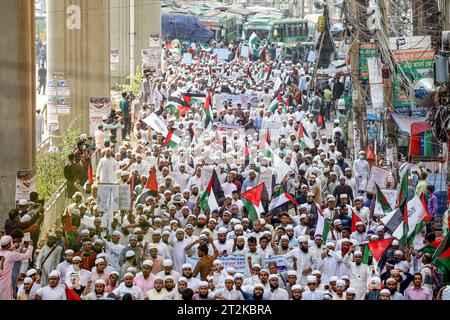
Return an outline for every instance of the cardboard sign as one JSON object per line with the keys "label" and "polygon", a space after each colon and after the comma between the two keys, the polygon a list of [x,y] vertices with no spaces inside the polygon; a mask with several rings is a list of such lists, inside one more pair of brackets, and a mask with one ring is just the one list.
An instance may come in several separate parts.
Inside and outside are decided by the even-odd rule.
{"label": "cardboard sign", "polygon": [[375,166],[371,167],[371,171],[366,188],[367,193],[368,192],[375,193],[376,191],[375,186],[375,182],[381,188],[386,188],[389,171]]}

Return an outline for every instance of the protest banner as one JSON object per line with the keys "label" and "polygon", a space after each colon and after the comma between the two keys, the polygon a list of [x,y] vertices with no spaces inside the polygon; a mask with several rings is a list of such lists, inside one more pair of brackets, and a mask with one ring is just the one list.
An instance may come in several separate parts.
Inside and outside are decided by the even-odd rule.
{"label": "protest banner", "polygon": [[243,45],[241,48],[240,55],[241,57],[248,58],[249,56],[250,49],[249,46]]}
{"label": "protest banner", "polygon": [[108,116],[111,112],[111,102],[109,97],[91,97],[89,101],[90,128],[90,135],[93,136],[97,128],[97,124],[103,121],[102,120],[103,116]]}
{"label": "protest banner", "polygon": [[167,136],[168,132],[167,126],[165,124],[155,113],[152,113],[151,115],[142,120],[155,131],[158,133],[162,134],[164,137]]}
{"label": "protest banner", "polygon": [[119,185],[119,209],[122,210],[131,210],[132,206],[131,195],[131,190],[129,185],[127,184],[122,184],[124,185]]}
{"label": "protest banner", "polygon": [[30,192],[35,192],[37,187],[37,183],[36,170],[18,171],[16,175],[16,185],[15,200],[17,205],[20,199],[29,199]]}
{"label": "protest banner", "polygon": [[230,52],[229,51],[227,48],[215,48],[213,51],[213,52],[216,56],[217,54],[218,60],[224,61],[228,60]]}
{"label": "protest banner", "polygon": [[189,65],[192,64],[192,54],[190,53],[183,53],[182,63],[185,64]]}
{"label": "protest banner", "polygon": [[116,71],[118,68],[120,63],[119,50],[120,49],[111,49],[110,54],[110,70],[112,71]]}
{"label": "protest banner", "polygon": [[375,166],[372,166],[371,171],[366,188],[367,193],[368,192],[374,193],[376,192],[374,183],[377,183],[380,188],[386,188],[388,175],[389,175],[389,171]]}

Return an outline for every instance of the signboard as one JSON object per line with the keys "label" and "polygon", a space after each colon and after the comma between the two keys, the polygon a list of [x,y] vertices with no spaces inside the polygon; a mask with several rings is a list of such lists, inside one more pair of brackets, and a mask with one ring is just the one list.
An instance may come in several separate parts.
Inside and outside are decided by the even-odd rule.
{"label": "signboard", "polygon": [[48,111],[49,114],[57,114],[57,112],[58,98],[55,96],[49,96],[47,101]]}
{"label": "signboard", "polygon": [[245,107],[247,103],[251,103],[252,108],[256,109],[259,102],[257,93],[236,94],[226,93],[220,93],[221,100],[224,101],[231,101],[233,107],[237,106],[238,103],[240,103],[242,107]]}
{"label": "signboard", "polygon": [[120,61],[119,54],[119,49],[111,49],[110,54],[110,69],[111,71],[115,71],[118,70],[119,65]]}
{"label": "signboard", "polygon": [[218,60],[224,61],[228,60],[230,52],[229,51],[227,48],[217,48],[213,50],[213,52],[216,56],[217,54]]}
{"label": "signboard", "polygon": [[121,184],[123,185],[119,185],[119,210],[131,210],[132,206],[132,202],[131,191],[130,186],[127,184]]}
{"label": "signboard", "polygon": [[61,97],[65,97],[70,96],[70,82],[71,81],[62,79],[63,80],[57,80],[57,95]]}
{"label": "signboard", "polygon": [[70,115],[70,97],[64,97],[58,96],[57,101],[57,113],[61,115]]}
{"label": "signboard", "polygon": [[151,48],[149,49],[142,49],[141,55],[142,61],[142,68],[145,69],[153,68],[154,69],[157,76],[161,75],[162,56],[162,52],[161,48]]}
{"label": "signboard", "polygon": [[364,44],[360,44],[359,47],[359,76],[360,80],[368,80],[369,78],[369,73],[367,59],[369,57],[379,57],[380,55],[377,45],[374,43],[368,43]]}
{"label": "signboard", "polygon": [[115,211],[119,210],[119,197],[120,199],[119,190],[119,185],[115,184],[98,184],[97,210],[105,213],[110,210]]}
{"label": "signboard", "polygon": [[51,113],[49,112],[47,116],[47,120],[48,128],[49,132],[53,132],[59,130],[59,126],[58,115],[55,111],[55,113]]}
{"label": "signboard", "polygon": [[55,80],[48,80],[47,83],[47,95],[50,97],[56,97],[57,95],[57,81]]}
{"label": "signboard", "polygon": [[376,193],[375,184],[376,183],[381,188],[386,188],[389,171],[375,166],[372,166],[371,171],[366,188],[366,192]]}
{"label": "signboard", "polygon": [[243,57],[248,58],[249,56],[250,51],[249,46],[244,45],[241,47],[240,56]]}
{"label": "signboard", "polygon": [[186,64],[188,65],[192,64],[192,54],[190,53],[183,53],[183,57],[181,62],[182,64]]}
{"label": "signboard", "polygon": [[90,118],[91,122],[101,122],[103,116],[109,116],[109,115],[111,111],[111,105],[110,98],[108,97],[91,97],[90,100]]}
{"label": "signboard", "polygon": [[167,136],[168,132],[168,130],[166,124],[154,113],[151,114],[146,118],[142,120],[155,131],[158,133],[161,133],[164,137]]}
{"label": "signboard", "polygon": [[419,107],[415,109],[416,105],[412,90],[410,92],[404,88],[403,88],[401,80],[405,78],[414,83],[423,78],[429,77],[434,78],[434,50],[422,51],[413,51],[399,50],[394,52],[394,57],[396,61],[396,65],[399,78],[394,78],[394,106],[399,114],[408,114],[412,107],[415,114],[419,114],[424,113],[424,108]]}
{"label": "signboard", "polygon": [[36,192],[36,186],[37,182],[36,173],[35,169],[31,170],[25,171],[18,171],[16,175],[16,187],[15,198],[17,205],[20,199],[24,199],[29,200],[29,196],[30,192]]}
{"label": "signboard", "polygon": [[155,34],[150,34],[149,41],[149,48],[161,48],[160,35],[161,34],[157,33]]}

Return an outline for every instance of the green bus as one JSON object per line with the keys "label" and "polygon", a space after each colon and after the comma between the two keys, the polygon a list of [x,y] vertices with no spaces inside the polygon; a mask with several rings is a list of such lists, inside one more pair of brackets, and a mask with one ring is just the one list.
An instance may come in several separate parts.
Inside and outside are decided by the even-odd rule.
{"label": "green bus", "polygon": [[282,20],[271,17],[256,17],[248,22],[244,25],[244,34],[245,40],[248,40],[252,33],[256,33],[261,40],[266,40],[269,44],[274,43],[284,43],[285,45],[292,46],[300,42],[309,42],[308,21],[303,19],[284,19]]}
{"label": "green bus", "polygon": [[238,38],[237,33],[236,19],[236,15],[220,11],[212,10],[213,11],[206,12],[197,16],[200,22],[207,28],[211,30],[214,34],[214,38],[217,42],[223,40],[229,42],[233,42]]}

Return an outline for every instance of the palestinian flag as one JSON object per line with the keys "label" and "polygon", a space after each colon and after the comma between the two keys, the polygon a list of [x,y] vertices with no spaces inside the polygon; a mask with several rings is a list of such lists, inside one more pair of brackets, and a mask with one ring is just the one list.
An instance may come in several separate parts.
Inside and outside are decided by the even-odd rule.
{"label": "palestinian flag", "polygon": [[88,166],[87,175],[87,179],[91,184],[91,186],[94,182],[93,176],[92,169],[91,161],[89,159]]}
{"label": "palestinian flag", "polygon": [[249,67],[246,70],[246,78],[247,82],[251,85],[255,84],[255,82],[252,76],[252,74]]}
{"label": "palestinian flag", "polygon": [[386,197],[385,197],[377,183],[375,183],[376,193],[376,199],[380,205],[384,213],[393,211],[392,210],[392,209]]}
{"label": "palestinian flag", "polygon": [[314,147],[314,141],[310,138],[308,134],[304,128],[302,123],[300,120],[299,126],[298,133],[297,131],[297,136],[300,146],[303,149],[301,150],[309,149],[313,149]]}
{"label": "palestinian flag", "polygon": [[181,141],[181,138],[178,136],[174,134],[172,129],[170,129],[163,143],[163,144],[168,146],[171,148],[177,148],[179,145]]}
{"label": "palestinian flag", "polygon": [[398,194],[397,205],[398,206],[402,205],[401,204],[407,200],[408,196],[408,185],[409,169],[409,165],[407,164],[400,169],[400,189]]}
{"label": "palestinian flag", "polygon": [[196,135],[195,131],[193,127],[194,127],[194,124],[193,123],[189,124],[189,126],[188,130],[190,137],[190,139],[191,143],[194,139],[195,138],[197,138]]}
{"label": "palestinian flag", "polygon": [[394,239],[395,238],[389,238],[387,239],[382,239],[369,242],[367,245],[373,256],[376,261],[379,261],[384,252],[388,249]]}
{"label": "palestinian flag", "polygon": [[289,193],[285,191],[282,185],[281,185],[278,191],[273,196],[268,208],[269,212],[275,209],[280,208],[285,209],[286,211],[290,209],[290,207],[295,206],[299,205],[298,204],[292,197]]}
{"label": "palestinian flag", "polygon": [[261,77],[264,81],[268,81],[272,72],[272,66],[269,66],[265,68],[262,73]]}
{"label": "palestinian flag", "polygon": [[330,230],[330,226],[329,222],[324,216],[320,208],[316,205],[317,210],[318,214],[318,219],[315,232],[315,235],[322,235],[323,241],[326,242]]}
{"label": "palestinian flag", "polygon": [[297,103],[291,94],[289,94],[286,99],[286,107],[293,106],[293,107],[297,107]]}
{"label": "palestinian flag", "polygon": [[211,108],[212,108],[211,94],[208,90],[208,95],[207,93],[205,104],[203,105],[203,109],[205,113],[205,119],[204,128],[206,129],[212,124],[212,120],[213,121]]}
{"label": "palestinian flag", "polygon": [[304,130],[302,122],[300,120],[299,124],[299,128],[297,134],[299,140],[304,137]]}
{"label": "palestinian flag", "polygon": [[424,197],[423,193],[419,199],[416,195],[408,204],[408,210],[411,212],[408,212],[408,230],[409,230],[407,238],[409,244],[413,243],[414,239],[420,232],[423,228],[430,224],[432,220],[428,210]]}
{"label": "palestinian flag", "polygon": [[66,286],[65,285],[65,289],[67,300],[81,300],[80,296],[74,291]]}
{"label": "palestinian flag", "polygon": [[280,92],[279,91],[276,97],[271,103],[269,107],[270,112],[274,113],[280,106],[284,106],[284,103]]}
{"label": "palestinian flag", "polygon": [[448,234],[444,237],[434,253],[432,257],[432,264],[434,265],[443,272],[447,272],[450,271],[450,233],[446,233]]}
{"label": "palestinian flag", "polygon": [[264,156],[272,158],[271,157],[273,156],[273,152],[270,149],[267,143],[267,140],[265,136],[263,136],[263,138],[260,143],[259,145],[259,149]]}
{"label": "palestinian flag", "polygon": [[[184,100],[180,99],[176,97],[169,97],[169,100],[164,109],[165,110],[169,109],[174,116],[178,119],[188,112],[191,111],[191,106]],[[190,100],[190,97],[186,97],[189,98]]]}
{"label": "palestinian flag", "polygon": [[185,105],[190,106],[191,106],[198,101],[192,96],[185,94],[181,94],[182,97],[184,102],[185,102]]}
{"label": "palestinian flag", "polygon": [[444,236],[443,236],[436,239],[432,242],[420,249],[419,252],[429,253],[432,255],[434,254],[436,250],[445,238]]}
{"label": "palestinian flag", "polygon": [[362,261],[362,263],[367,265],[371,264],[373,256],[373,255],[369,248],[367,244],[369,243],[364,243],[366,244],[360,244],[361,250],[363,254]]}
{"label": "palestinian flag", "polygon": [[352,220],[351,231],[354,232],[356,231],[356,223],[361,222],[362,222],[362,221],[355,211],[352,208]]}
{"label": "palestinian flag", "polygon": [[241,194],[241,199],[243,202],[247,211],[249,217],[252,222],[257,219],[259,219],[262,212],[266,212],[268,201],[268,195],[264,182],[255,187]]}
{"label": "palestinian flag", "polygon": [[246,140],[244,150],[244,164],[246,168],[249,164],[250,160],[250,156],[248,147],[248,143]]}
{"label": "palestinian flag", "polygon": [[318,118],[318,126],[321,127],[322,127],[323,123],[323,116],[320,114]]}
{"label": "palestinian flag", "polygon": [[136,204],[145,204],[145,199],[149,196],[157,197],[158,193],[158,185],[156,175],[156,170],[157,169],[153,168],[151,170],[145,186],[136,202]]}
{"label": "palestinian flag", "polygon": [[271,140],[269,128],[268,130],[267,128],[265,138],[268,144],[271,145]]}
{"label": "palestinian flag", "polygon": [[215,170],[213,170],[213,173],[209,182],[207,188],[203,193],[200,199],[199,204],[200,207],[205,213],[208,209],[210,213],[211,212],[219,208],[219,201],[224,198],[224,193],[221,187],[217,174]]}

